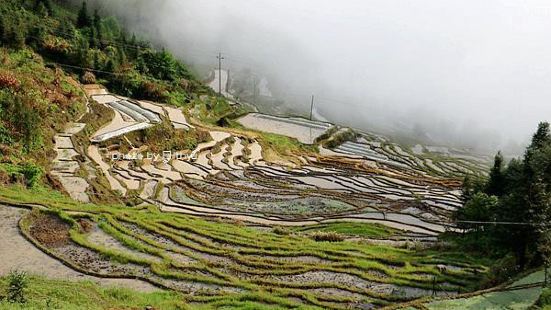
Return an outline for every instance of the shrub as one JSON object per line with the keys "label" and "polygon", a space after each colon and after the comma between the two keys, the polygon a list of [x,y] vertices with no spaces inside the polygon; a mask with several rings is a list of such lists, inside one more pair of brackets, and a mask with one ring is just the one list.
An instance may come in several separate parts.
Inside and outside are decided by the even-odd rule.
{"label": "shrub", "polygon": [[11,271],[8,277],[7,300],[12,303],[25,303],[26,301],[25,294],[25,290],[28,285],[28,278],[25,272],[14,270],[16,271]]}
{"label": "shrub", "polygon": [[157,83],[150,81],[144,81],[141,86],[141,94],[143,98],[155,101],[165,101],[166,99],[166,90],[163,86],[158,83]]}
{"label": "shrub", "polygon": [[496,262],[485,275],[480,284],[481,288],[489,288],[505,282],[512,279],[520,270],[520,267],[516,263],[515,257],[511,255],[507,255],[501,259]]}
{"label": "shrub", "polygon": [[31,163],[27,163],[22,166],[21,171],[21,172],[24,176],[28,187],[34,187],[39,181],[42,176],[43,172],[42,168]]}
{"label": "shrub", "polygon": [[88,71],[84,73],[81,79],[83,84],[94,84],[96,83],[96,79],[95,75],[91,72]]}
{"label": "shrub", "polygon": [[337,133],[340,128],[337,126],[332,126],[325,132],[321,135],[317,137],[314,141],[315,143],[319,143],[330,138],[330,137],[336,133]]}
{"label": "shrub", "polygon": [[335,148],[348,141],[352,141],[356,140],[357,136],[358,136],[356,132],[355,132],[351,129],[347,129],[347,130],[336,132],[330,139],[326,140],[323,144],[324,147],[331,149]]}
{"label": "shrub", "polygon": [[541,307],[550,306],[551,304],[551,288],[548,288],[544,290],[537,303],[537,305]]}
{"label": "shrub", "polygon": [[0,75],[0,87],[5,88],[15,89],[19,88],[20,84],[19,80],[12,74],[8,72],[1,72]]}
{"label": "shrub", "polygon": [[331,242],[340,242],[345,240],[345,236],[335,232],[324,232],[318,231],[311,234],[310,237],[316,241],[320,242],[324,241]]}
{"label": "shrub", "polygon": [[279,226],[277,226],[273,228],[272,232],[278,235],[290,235],[291,233],[291,232],[288,228]]}
{"label": "shrub", "polygon": [[[9,131],[0,123],[0,144],[2,144],[9,145],[13,143],[13,139]],[[4,153],[2,152],[0,152],[0,153]]]}

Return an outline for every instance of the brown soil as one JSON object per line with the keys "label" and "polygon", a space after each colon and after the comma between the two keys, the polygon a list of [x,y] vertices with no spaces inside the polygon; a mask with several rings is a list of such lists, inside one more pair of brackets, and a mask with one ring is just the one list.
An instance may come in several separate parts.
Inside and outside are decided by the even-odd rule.
{"label": "brown soil", "polygon": [[60,247],[68,244],[70,240],[69,233],[70,226],[58,217],[50,214],[37,213],[32,215],[32,223],[29,230],[32,237],[42,244],[50,248]]}
{"label": "brown soil", "polygon": [[94,227],[94,223],[92,221],[85,219],[79,219],[78,222],[81,231],[85,233],[88,233],[92,231]]}

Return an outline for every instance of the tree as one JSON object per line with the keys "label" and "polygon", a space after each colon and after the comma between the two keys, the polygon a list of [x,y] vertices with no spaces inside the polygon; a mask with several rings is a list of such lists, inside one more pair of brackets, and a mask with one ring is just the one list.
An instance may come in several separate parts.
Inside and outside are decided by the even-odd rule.
{"label": "tree", "polygon": [[53,9],[52,4],[50,0],[36,0],[35,3],[35,10],[41,10],[43,9],[39,9],[42,7],[49,16],[53,15]]}
{"label": "tree", "polygon": [[543,122],[539,123],[538,128],[536,132],[533,136],[531,144],[528,148],[528,151],[542,148],[546,145],[550,143],[551,139],[550,124],[547,122]]}
{"label": "tree", "polygon": [[21,22],[18,22],[12,29],[12,38],[11,40],[16,48],[23,48],[25,45],[27,36],[25,27],[23,26]]}
{"label": "tree", "polygon": [[7,25],[6,18],[2,12],[0,12],[0,42],[7,43],[8,39],[7,33],[8,31]]}
{"label": "tree", "polygon": [[500,196],[503,194],[504,184],[503,168],[504,164],[504,159],[501,153],[502,152],[498,152],[494,159],[494,164],[490,172],[489,178],[488,182],[486,186],[486,193],[490,195]]}
{"label": "tree", "polygon": [[40,2],[35,10],[37,10],[36,11],[40,17],[44,17],[44,18],[48,17],[49,13],[47,9],[43,3],[41,2]]}
{"label": "tree", "polygon": [[63,37],[70,41],[71,41],[75,40],[77,35],[74,23],[69,20],[63,18],[60,22],[59,26],[57,27],[57,31],[63,34]]}
{"label": "tree", "polygon": [[92,21],[88,13],[87,4],[86,2],[83,2],[81,8],[78,13],[77,22],[77,27],[79,28],[83,28],[91,26]]}
{"label": "tree", "polygon": [[150,50],[142,55],[145,62],[147,68],[144,73],[146,72],[153,77],[157,79],[164,80],[174,80],[177,73],[176,64],[175,60],[165,49],[160,52],[152,51]]}
{"label": "tree", "polygon": [[[537,237],[536,242],[539,252],[543,258],[549,258],[549,253],[542,252],[543,249],[550,249],[549,245],[551,230],[551,139],[549,135],[549,128],[548,124],[543,124],[541,133],[539,130],[534,137],[531,148],[526,157],[525,167],[527,182],[527,203],[528,209],[531,219],[535,226],[534,235]],[[545,135],[538,135],[542,133]]]}
{"label": "tree", "polygon": [[[484,188],[484,195],[478,192],[472,181],[466,180],[464,187],[465,207],[457,211],[456,218],[460,220],[466,218],[494,219],[498,222],[509,223],[496,225],[492,228],[487,227],[483,229],[502,246],[507,248],[515,254],[518,265],[523,269],[527,263],[528,253],[534,262],[551,259],[551,136],[549,122],[540,123],[536,132],[522,159],[512,159],[504,169],[502,156],[499,152],[495,158],[494,165],[490,172],[490,176]],[[493,207],[487,208],[490,204],[488,196],[492,194],[499,197],[497,204]],[[479,227],[472,226],[467,227],[475,232],[480,231]]]}
{"label": "tree", "polygon": [[[130,46],[129,51],[130,52],[129,55],[132,60],[136,60],[139,56],[139,49],[137,39],[134,33],[132,36],[129,43]],[[122,37],[125,38],[125,37],[126,36]]]}
{"label": "tree", "polygon": [[[476,231],[483,231],[486,227],[484,223],[474,223],[477,222],[488,222],[494,220],[493,215],[498,204],[498,198],[495,196],[491,196],[482,192],[478,192],[472,196],[472,197],[463,208],[459,209],[456,215],[456,220],[458,223],[458,227],[465,229],[472,229]],[[472,223],[466,223],[468,222],[474,222]]]}
{"label": "tree", "polygon": [[91,28],[89,31],[89,44],[90,48],[97,48],[99,47],[99,43],[97,35],[97,32],[95,28]]}
{"label": "tree", "polygon": [[466,175],[463,182],[462,189],[462,199],[464,203],[467,203],[474,195],[475,194],[483,190],[485,186],[485,182],[482,178],[475,176],[470,175]]}
{"label": "tree", "polygon": [[101,23],[101,18],[97,9],[94,10],[93,24],[93,28],[95,31],[97,43],[98,47],[99,46],[102,44],[103,38]]}
{"label": "tree", "polygon": [[94,10],[93,21],[93,25],[96,29],[96,30],[100,31],[101,23],[101,17],[100,17],[98,9],[96,9]]}

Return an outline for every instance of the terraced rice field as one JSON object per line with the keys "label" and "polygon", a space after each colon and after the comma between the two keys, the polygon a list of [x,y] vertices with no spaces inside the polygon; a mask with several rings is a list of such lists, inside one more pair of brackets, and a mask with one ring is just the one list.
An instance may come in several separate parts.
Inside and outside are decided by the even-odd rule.
{"label": "terraced rice field", "polygon": [[[129,207],[86,205],[71,202],[59,197],[44,198],[22,197],[20,193],[2,191],[3,201],[16,197],[27,201],[17,203],[47,206],[26,215],[20,223],[21,229],[28,238],[49,254],[88,274],[101,277],[136,278],[163,287],[182,292],[189,303],[197,305],[207,303],[219,307],[245,302],[289,308],[304,306],[335,309],[376,307],[408,301],[424,296],[452,296],[473,285],[487,268],[468,257],[451,253],[431,251],[420,252],[388,246],[371,244],[354,241],[322,242],[313,240],[308,233],[281,234],[274,230],[257,228],[221,221],[206,221],[196,217],[161,212],[153,207]],[[55,227],[57,231],[53,235],[51,227]]]}
{"label": "terraced rice field", "polygon": [[[477,174],[477,166],[469,161],[450,158],[440,159],[421,157],[379,137],[363,135],[357,142],[347,142],[336,149],[330,156],[294,154],[297,163],[265,161],[263,146],[255,138],[229,131],[211,130],[209,142],[199,144],[194,150],[181,150],[186,156],[172,157],[167,160],[145,159],[140,161],[124,160],[112,161],[111,157],[117,153],[117,146],[101,149],[96,145],[99,137],[113,137],[130,128],[119,121],[129,117],[135,123],[140,117],[143,124],[150,126],[166,117],[175,126],[192,127],[181,110],[149,102],[140,102],[105,94],[91,97],[115,110],[115,118],[93,135],[86,155],[106,178],[111,188],[124,196],[136,194],[145,203],[157,205],[164,211],[212,217],[223,217],[253,224],[291,226],[350,221],[382,224],[405,231],[427,235],[435,235],[452,228],[449,223],[450,214],[461,205],[458,179],[452,178],[460,169],[450,171],[451,167],[459,167]],[[291,118],[281,118],[253,113],[239,120],[246,124],[248,119],[254,119],[255,123],[267,125],[276,132],[287,125],[303,128],[315,129],[320,134],[330,128],[331,124]]]}
{"label": "terraced rice field", "polygon": [[[90,136],[84,152],[63,135],[78,131],[75,127],[60,136],[56,147],[61,174],[63,161],[81,155],[78,165],[90,172],[78,176],[84,183],[80,201],[86,202],[95,177],[103,176],[107,187],[121,197],[137,202],[135,207],[107,207],[80,205],[71,202],[59,203],[59,197],[49,204],[40,201],[41,207],[54,212],[31,213],[22,223],[22,228],[39,247],[76,268],[96,276],[137,278],[185,293],[191,303],[208,303],[222,306],[245,302],[287,307],[308,306],[326,308],[371,308],[433,295],[453,295],[472,287],[487,268],[468,257],[428,251],[422,253],[402,248],[410,242],[434,241],[439,233],[454,229],[450,222],[450,214],[461,206],[460,178],[466,173],[479,173],[485,162],[450,156],[439,156],[424,149],[407,149],[377,136],[365,134],[332,150],[321,149],[322,153],[296,152],[274,158],[272,149],[257,130],[290,136],[308,144],[331,128],[331,124],[292,118],[282,118],[252,113],[240,119],[241,124],[257,131],[214,128],[189,122],[183,110],[150,102],[135,101],[94,90],[91,98],[114,111],[114,118]],[[207,129],[211,139],[188,150],[174,150],[166,157],[162,154],[150,158],[115,160],[113,156],[121,157],[120,142],[110,144],[111,139],[168,120],[176,130]],[[65,232],[63,241],[53,243],[35,228],[45,221],[54,223]],[[346,242],[321,242],[313,235],[337,232],[348,236]],[[145,148],[131,148],[130,153],[142,153]],[[67,172],[77,176],[77,170]],[[360,232],[354,238],[350,232]],[[63,183],[69,193],[71,188]]]}
{"label": "terraced rice field", "polygon": [[409,169],[425,175],[430,175],[442,177],[460,177],[469,174],[475,175],[487,170],[490,163],[490,158],[483,156],[478,156],[466,155],[463,151],[451,152],[436,152],[441,149],[430,148],[426,149],[419,145],[410,149],[391,142],[382,137],[373,135],[362,134],[362,137],[355,142],[346,142],[334,149],[335,152],[343,154],[351,154],[361,156],[367,159],[402,169]]}
{"label": "terraced rice field", "polygon": [[300,118],[287,118],[255,113],[251,113],[239,119],[238,122],[245,127],[265,132],[273,133],[291,137],[294,138],[303,143],[310,144],[314,142],[314,140],[328,130],[332,125],[328,123],[316,122]]}

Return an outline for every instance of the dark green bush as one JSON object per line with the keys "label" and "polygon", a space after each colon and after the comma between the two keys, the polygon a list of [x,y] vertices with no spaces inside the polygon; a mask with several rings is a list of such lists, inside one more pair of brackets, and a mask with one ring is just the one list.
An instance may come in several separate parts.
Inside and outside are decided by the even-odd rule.
{"label": "dark green bush", "polygon": [[11,271],[8,277],[7,300],[12,303],[25,303],[26,301],[25,295],[25,291],[28,285],[28,278],[25,272],[14,270],[16,271]]}
{"label": "dark green bush", "polygon": [[21,168],[21,172],[24,176],[27,183],[27,186],[32,188],[36,186],[40,180],[43,174],[43,169],[40,167],[34,164],[30,163],[25,163]]}

